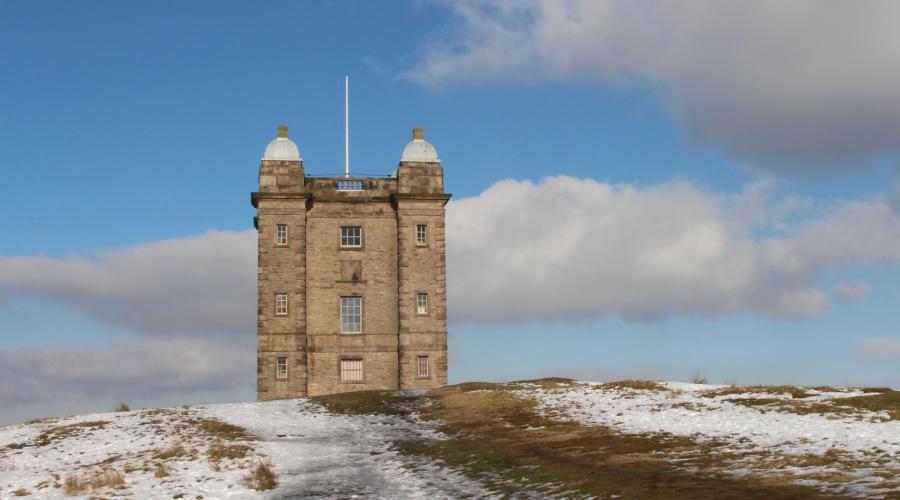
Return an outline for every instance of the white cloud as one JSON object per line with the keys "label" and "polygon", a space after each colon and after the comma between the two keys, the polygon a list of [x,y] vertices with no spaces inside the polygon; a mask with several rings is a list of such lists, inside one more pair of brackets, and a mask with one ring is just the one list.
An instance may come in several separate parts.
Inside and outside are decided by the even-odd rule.
{"label": "white cloud", "polygon": [[212,231],[198,236],[154,242],[105,252],[90,258],[76,256],[65,259],[56,259],[42,256],[0,257],[0,303],[4,297],[34,295],[48,298],[103,322],[125,327],[136,332],[153,335],[201,335],[212,332],[233,335],[251,335],[255,332],[256,272],[256,232],[220,232]]}
{"label": "white cloud", "polygon": [[832,288],[833,293],[838,302],[845,304],[850,304],[858,302],[866,298],[870,292],[870,287],[862,282],[853,280],[835,284]]}
{"label": "white cloud", "polygon": [[151,339],[139,341],[122,341],[107,347],[78,346],[62,347],[27,347],[0,349],[0,408],[9,408],[24,404],[55,400],[62,397],[109,398],[133,402],[148,398],[207,390],[225,390],[253,384],[255,369],[255,351],[252,345],[236,345],[220,339],[211,340],[189,339]]}
{"label": "white cloud", "polygon": [[896,358],[900,358],[900,338],[875,338],[871,339],[861,339],[854,341],[859,352],[866,356]]}
{"label": "white cloud", "polygon": [[403,76],[433,88],[500,79],[543,81],[591,80],[604,85],[650,85],[656,88],[691,141],[719,147],[740,159],[778,169],[794,169],[860,165],[874,156],[899,152],[900,121],[900,30],[896,29],[900,3],[888,1],[844,2],[753,0],[723,2],[700,0],[637,2],[626,0],[563,0],[499,1],[473,0],[446,3],[460,22],[453,29],[441,31],[424,53],[424,61]]}
{"label": "white cloud", "polygon": [[782,213],[782,208],[770,209],[761,201],[748,211],[746,191],[734,196],[706,193],[685,182],[673,182],[645,188],[555,176],[537,183],[509,180],[499,182],[479,195],[450,203],[448,211],[447,235],[450,318],[504,322],[584,317],[611,314],[634,320],[657,320],[676,315],[706,317],[747,312],[779,317],[808,317],[823,313],[830,306],[826,294],[817,287],[827,272],[852,264],[900,264],[900,219],[883,199],[843,203],[804,222],[782,223],[784,230],[764,239],[753,236],[759,213]]}
{"label": "white cloud", "polygon": [[[830,306],[822,284],[833,271],[852,265],[891,265],[900,263],[900,216],[885,198],[839,203],[826,210],[814,209],[808,201],[772,199],[770,183],[752,184],[735,194],[704,192],[688,182],[670,182],[647,187],[554,176],[538,182],[508,180],[498,182],[479,195],[452,201],[448,206],[447,227],[449,313],[451,320],[509,322],[614,315],[628,320],[653,321],[675,316],[710,317],[746,312],[775,317],[802,318],[823,314]],[[117,325],[150,337],[252,338],[256,323],[255,264],[255,232],[211,232],[198,236],[145,244],[102,253],[95,258],[0,257],[0,298],[36,295],[61,303],[100,322]],[[847,284],[832,291],[841,300],[854,290]]]}

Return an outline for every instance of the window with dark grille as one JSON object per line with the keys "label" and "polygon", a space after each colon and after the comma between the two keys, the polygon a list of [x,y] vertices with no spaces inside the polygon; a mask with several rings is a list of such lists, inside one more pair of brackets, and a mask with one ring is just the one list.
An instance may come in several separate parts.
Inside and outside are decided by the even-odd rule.
{"label": "window with dark grille", "polygon": [[428,313],[428,293],[417,293],[416,301],[417,309],[417,314],[423,315]]}
{"label": "window with dark grille", "polygon": [[416,224],[416,244],[422,246],[427,245],[428,241],[427,226],[426,224]]}
{"label": "window with dark grille", "polygon": [[363,361],[360,359],[345,359],[340,361],[340,378],[342,382],[363,382]]}
{"label": "window with dark grille", "polygon": [[341,325],[341,333],[361,333],[362,301],[362,297],[341,297],[340,307]]}
{"label": "window with dark grille", "polygon": [[417,376],[421,378],[426,378],[430,376],[429,363],[429,356],[417,356]]}
{"label": "window with dark grille", "polygon": [[360,248],[362,245],[361,226],[341,226],[341,235],[340,246],[343,248]]}
{"label": "window with dark grille", "polygon": [[284,316],[288,314],[288,295],[285,293],[280,293],[275,295],[275,314],[279,316]]}

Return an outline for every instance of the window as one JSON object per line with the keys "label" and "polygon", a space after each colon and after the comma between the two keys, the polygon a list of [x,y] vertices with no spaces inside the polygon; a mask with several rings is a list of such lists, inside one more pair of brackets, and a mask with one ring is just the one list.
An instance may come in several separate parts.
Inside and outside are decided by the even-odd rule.
{"label": "window", "polygon": [[341,297],[340,305],[341,327],[341,333],[361,333],[362,305],[362,297]]}
{"label": "window", "polygon": [[287,379],[287,357],[278,357],[276,360],[276,379]]}
{"label": "window", "polygon": [[417,293],[416,299],[417,309],[417,314],[422,315],[428,314],[428,293]]}
{"label": "window", "polygon": [[416,245],[423,246],[427,245],[428,240],[427,235],[427,224],[416,224]]}
{"label": "window", "polygon": [[276,224],[276,246],[287,246],[287,224]]}
{"label": "window", "polygon": [[340,246],[343,248],[360,248],[362,245],[361,226],[341,226],[341,235]]}
{"label": "window", "polygon": [[340,378],[342,382],[363,382],[363,359],[344,359],[340,361]]}
{"label": "window", "polygon": [[275,295],[275,314],[278,316],[284,316],[288,314],[288,295],[285,293],[280,293]]}
{"label": "window", "polygon": [[420,378],[427,378],[430,376],[429,367],[429,356],[417,356],[417,376]]}

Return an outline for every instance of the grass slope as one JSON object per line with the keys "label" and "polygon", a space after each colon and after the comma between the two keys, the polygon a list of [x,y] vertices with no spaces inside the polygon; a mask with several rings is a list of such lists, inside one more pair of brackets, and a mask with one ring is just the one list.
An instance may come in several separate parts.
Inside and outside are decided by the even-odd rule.
{"label": "grass slope", "polygon": [[[519,496],[610,497],[657,499],[705,498],[730,499],[757,498],[835,498],[813,488],[797,485],[777,476],[736,478],[716,471],[722,454],[708,454],[718,443],[665,435],[624,435],[603,427],[592,427],[550,419],[540,415],[533,400],[516,396],[512,391],[528,387],[553,388],[570,383],[564,379],[545,379],[507,384],[472,382],[431,391],[427,396],[385,392],[352,393],[315,398],[334,412],[350,414],[383,414],[416,416],[438,423],[438,429],[456,438],[447,440],[423,440],[395,442],[395,449],[419,462],[436,462],[462,471],[499,494]],[[609,386],[630,388],[666,390],[654,382],[624,381]],[[669,459],[678,456],[677,462]]]}

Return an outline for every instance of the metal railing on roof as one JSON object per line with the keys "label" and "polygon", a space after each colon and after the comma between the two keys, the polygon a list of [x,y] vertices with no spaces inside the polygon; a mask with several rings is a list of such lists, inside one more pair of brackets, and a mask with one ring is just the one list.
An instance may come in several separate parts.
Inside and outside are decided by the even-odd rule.
{"label": "metal railing on roof", "polygon": [[337,180],[337,191],[360,191],[364,190],[364,184],[362,180]]}
{"label": "metal railing on roof", "polygon": [[372,178],[377,179],[393,178],[397,176],[391,174],[369,174],[363,173],[355,174],[348,178],[347,178],[343,172],[339,174],[306,174],[306,178],[317,179],[340,179],[355,180]]}

